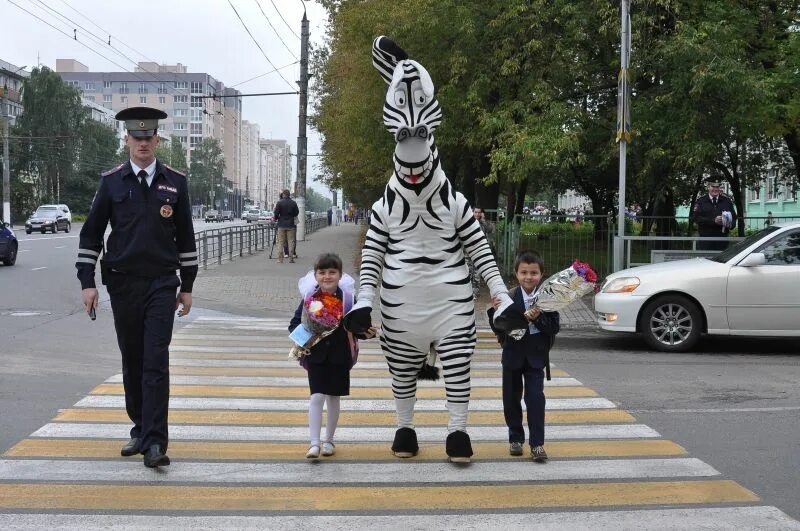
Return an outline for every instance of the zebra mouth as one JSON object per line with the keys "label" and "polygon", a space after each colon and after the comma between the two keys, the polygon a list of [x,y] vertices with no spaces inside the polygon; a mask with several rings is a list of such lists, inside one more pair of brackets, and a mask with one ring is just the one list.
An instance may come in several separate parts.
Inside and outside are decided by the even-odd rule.
{"label": "zebra mouth", "polygon": [[432,160],[429,152],[427,160],[416,162],[409,162],[401,160],[395,155],[395,172],[398,177],[411,184],[417,184],[429,176],[432,166]]}

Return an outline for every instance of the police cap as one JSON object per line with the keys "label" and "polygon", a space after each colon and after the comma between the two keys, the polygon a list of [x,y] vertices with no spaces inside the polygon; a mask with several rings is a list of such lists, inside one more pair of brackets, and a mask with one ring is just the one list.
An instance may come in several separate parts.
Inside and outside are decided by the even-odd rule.
{"label": "police cap", "polygon": [[154,136],[158,128],[158,120],[167,118],[167,114],[159,109],[147,107],[131,107],[121,111],[116,114],[115,118],[124,122],[129,135],[139,138],[145,138]]}
{"label": "police cap", "polygon": [[706,186],[721,186],[721,181],[717,178],[711,177],[705,178],[705,182]]}

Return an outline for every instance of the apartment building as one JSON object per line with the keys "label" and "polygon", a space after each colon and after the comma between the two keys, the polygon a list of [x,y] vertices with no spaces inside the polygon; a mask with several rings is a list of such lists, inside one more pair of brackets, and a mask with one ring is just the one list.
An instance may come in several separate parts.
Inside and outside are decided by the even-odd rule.
{"label": "apartment building", "polygon": [[30,72],[26,71],[24,65],[22,67],[0,60],[0,88],[5,94],[5,100],[8,108],[0,108],[0,117],[8,116],[10,118],[9,123],[14,124],[16,120],[23,112],[23,107],[21,101],[21,89],[24,80],[30,76]]}
{"label": "apartment building", "polygon": [[265,197],[266,205],[271,208],[278,200],[280,192],[284,189],[290,189],[292,162],[291,158],[292,156],[291,149],[286,140],[271,139],[267,140],[262,139],[260,143],[262,162],[261,166],[263,178],[262,185]]}

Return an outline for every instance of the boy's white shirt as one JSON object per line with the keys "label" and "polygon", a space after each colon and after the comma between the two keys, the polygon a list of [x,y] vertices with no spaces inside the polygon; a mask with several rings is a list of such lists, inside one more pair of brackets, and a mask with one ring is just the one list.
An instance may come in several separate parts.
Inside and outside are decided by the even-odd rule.
{"label": "boy's white shirt", "polygon": [[[529,295],[526,291],[521,285],[519,286],[523,297],[523,301],[526,311],[532,307],[538,297],[541,285],[541,281],[540,283]],[[529,334],[536,334],[540,333],[537,327],[531,322],[528,329]]]}

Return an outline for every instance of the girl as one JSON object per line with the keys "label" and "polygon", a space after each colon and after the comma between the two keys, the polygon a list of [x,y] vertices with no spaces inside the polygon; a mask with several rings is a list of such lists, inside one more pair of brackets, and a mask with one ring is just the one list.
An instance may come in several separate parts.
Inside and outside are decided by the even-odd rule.
{"label": "girl", "polygon": [[[336,330],[314,345],[306,356],[304,365],[307,369],[310,391],[309,415],[310,445],[305,458],[316,459],[321,455],[330,456],[335,454],[334,434],[338,421],[340,409],[340,397],[349,395],[350,371],[357,355],[357,344],[355,338],[340,325]],[[337,255],[332,253],[325,253],[318,257],[313,269],[297,283],[304,300],[318,290],[333,294],[342,300],[344,313],[350,310],[354,301],[354,279],[343,273],[342,259]],[[300,325],[303,309],[302,300],[289,325],[290,332]],[[320,440],[323,404],[327,404],[327,417],[325,439]],[[363,339],[374,337],[376,330],[371,328]]]}

